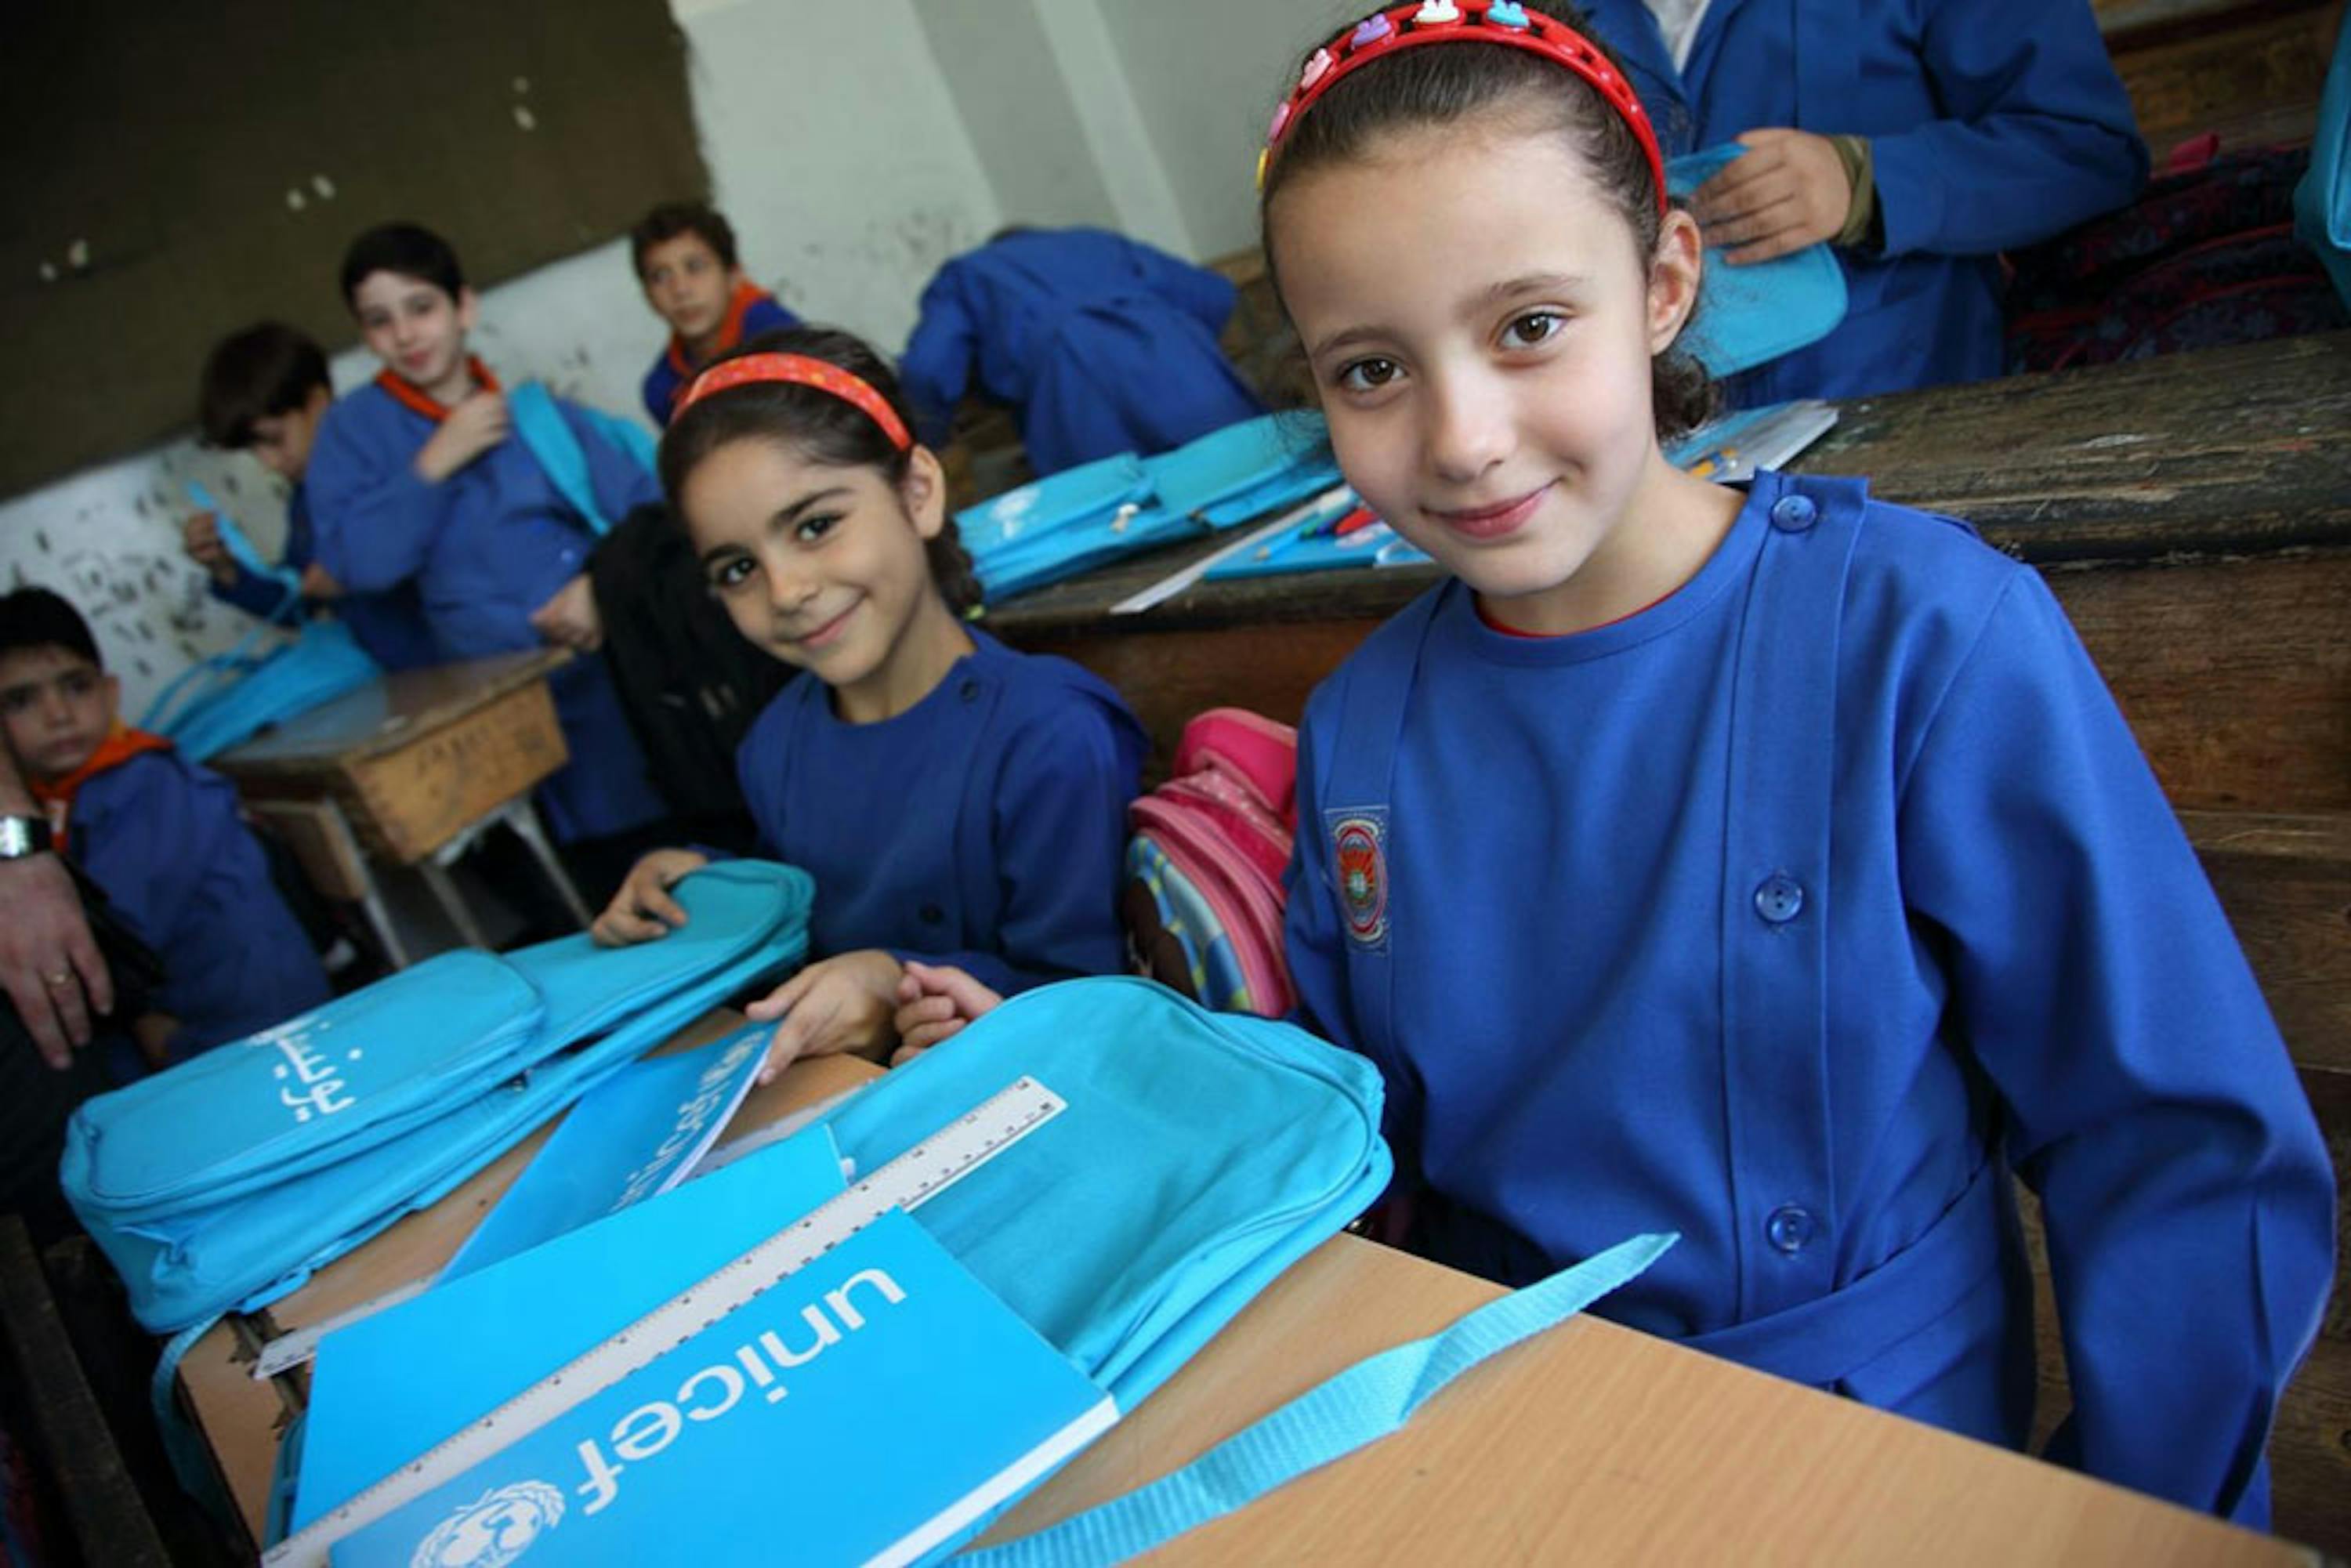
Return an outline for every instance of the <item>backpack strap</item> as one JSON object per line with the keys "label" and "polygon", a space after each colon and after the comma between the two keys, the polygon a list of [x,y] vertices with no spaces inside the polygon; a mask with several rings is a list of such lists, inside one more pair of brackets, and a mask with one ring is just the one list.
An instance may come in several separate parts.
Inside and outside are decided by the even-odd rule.
{"label": "backpack strap", "polygon": [[1729,1145],[1740,1263],[1740,1319],[1759,1318],[1833,1291],[1836,1249],[1827,1230],[1839,1212],[1832,1177],[1827,1041],[1827,956],[1837,663],[1845,582],[1867,498],[1861,480],[1794,479],[1765,470],[1755,476],[1750,504],[1764,507],[1771,525],[1750,580],[1740,625],[1732,689],[1721,915]]}
{"label": "backpack strap", "polygon": [[[606,515],[597,497],[588,460],[578,436],[547,388],[538,382],[525,382],[510,389],[506,395],[513,431],[567,502],[601,538],[619,520]],[[653,468],[653,445],[650,435],[632,423],[582,406],[580,410],[596,432],[650,473]]]}
{"label": "backpack strap", "polygon": [[1366,644],[1343,686],[1339,723],[1329,771],[1312,816],[1300,821],[1298,831],[1322,834],[1333,880],[1326,894],[1337,901],[1340,925],[1347,942],[1346,968],[1358,1041],[1379,1053],[1390,1050],[1394,965],[1387,923],[1394,861],[1389,852],[1395,763],[1426,643],[1446,594],[1457,591],[1450,581],[1412,603]]}
{"label": "backpack strap", "polygon": [[978,1568],[1090,1568],[1138,1556],[1197,1526],[1233,1512],[1285,1483],[1402,1428],[1419,1407],[1465,1371],[1565,1319],[1643,1272],[1677,1239],[1671,1234],[1637,1236],[1562,1272],[1478,1308],[1437,1333],[1371,1356],[1327,1380],[1160,1479],[1029,1536],[959,1555],[955,1561]]}

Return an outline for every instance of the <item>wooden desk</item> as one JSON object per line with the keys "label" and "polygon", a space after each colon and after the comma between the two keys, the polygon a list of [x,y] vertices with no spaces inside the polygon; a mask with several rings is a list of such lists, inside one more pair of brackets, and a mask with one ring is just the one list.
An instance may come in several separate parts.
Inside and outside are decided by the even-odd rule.
{"label": "wooden desk", "polygon": [[[1876,495],[1970,518],[1998,546],[2041,569],[2093,654],[2199,851],[2262,983],[2335,1155],[2338,1183],[2351,1195],[2351,333],[2286,340],[2075,371],[1923,391],[1849,403],[1837,429],[1793,466],[1800,471],[1867,476]],[[1295,723],[1309,690],[1384,619],[1437,580],[1435,569],[1343,572],[1201,585],[1139,616],[1113,617],[1109,607],[1217,546],[1194,542],[1021,597],[992,611],[985,624],[1018,647],[1071,656],[1117,685],[1144,720],[1164,763],[1191,715],[1230,703]],[[2281,1525],[2351,1554],[2351,1293],[2339,1286],[2316,1353],[2287,1399],[2274,1448]],[[2044,1358],[2046,1396],[2062,1406],[2064,1385],[2053,1333]]]}
{"label": "wooden desk", "polygon": [[[1394,1563],[1661,1560],[2288,1563],[2308,1561],[2295,1549],[2133,1494],[1782,1382],[1597,1321],[1582,1321],[1508,1353],[1440,1396],[1407,1430],[1169,1546],[1155,1561]],[[1024,1532],[1155,1478],[1358,1358],[1437,1329],[1497,1293],[1495,1287],[1353,1238],[1339,1237],[1291,1270],[1159,1393],[1001,1523],[998,1537]],[[544,1134],[517,1148],[434,1208],[410,1218],[268,1311],[266,1323],[232,1320],[214,1329],[183,1362],[182,1386],[250,1528],[258,1531],[280,1425],[307,1392],[300,1375],[256,1385],[243,1365],[257,1329],[313,1322],[440,1266],[534,1152]],[[729,1134],[758,1126],[873,1075],[870,1065],[837,1058],[799,1066],[746,1103]],[[683,1036],[674,1050],[711,1039],[737,1020],[722,1013]]]}
{"label": "wooden desk", "polygon": [[583,927],[590,918],[528,802],[528,792],[569,759],[546,677],[572,657],[567,650],[549,648],[396,673],[295,718],[212,760],[254,810],[283,832],[322,892],[361,901],[395,965],[407,961],[361,852],[419,869],[466,942],[487,945],[446,867],[492,820],[513,826]]}
{"label": "wooden desk", "polygon": [[2308,142],[2312,139],[2324,78],[2344,10],[2342,0],[2095,0],[2098,21],[2111,57],[2133,104],[2138,128],[2159,168],[2172,145],[2210,130],[2220,134],[2225,151],[2271,142]]}

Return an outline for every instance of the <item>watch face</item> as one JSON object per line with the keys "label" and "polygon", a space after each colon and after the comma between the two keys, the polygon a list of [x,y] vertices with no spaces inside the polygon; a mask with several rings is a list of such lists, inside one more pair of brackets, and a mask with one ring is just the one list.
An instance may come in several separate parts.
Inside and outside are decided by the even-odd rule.
{"label": "watch face", "polygon": [[40,818],[22,816],[0,817],[0,859],[15,859],[47,850],[50,844],[50,835],[47,822]]}

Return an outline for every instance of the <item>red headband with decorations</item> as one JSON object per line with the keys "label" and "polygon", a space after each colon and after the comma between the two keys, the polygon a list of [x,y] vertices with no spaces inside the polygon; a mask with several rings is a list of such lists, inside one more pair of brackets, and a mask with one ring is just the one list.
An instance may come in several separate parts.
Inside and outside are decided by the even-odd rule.
{"label": "red headband with decorations", "polygon": [[696,378],[677,406],[679,415],[705,398],[726,390],[757,383],[789,383],[815,388],[853,404],[870,416],[899,451],[908,450],[913,444],[908,429],[883,395],[860,377],[826,361],[800,354],[765,352],[739,356],[711,366]]}
{"label": "red headband with decorations", "polygon": [[1628,80],[1593,43],[1555,19],[1513,0],[1462,5],[1450,0],[1424,0],[1377,10],[1312,53],[1306,61],[1298,83],[1275,112],[1257,169],[1259,189],[1280,141],[1300,118],[1345,76],[1370,61],[1417,46],[1451,42],[1496,44],[1527,50],[1560,64],[1594,89],[1632,130],[1648,162],[1661,214],[1668,204],[1663,157],[1650,120]]}

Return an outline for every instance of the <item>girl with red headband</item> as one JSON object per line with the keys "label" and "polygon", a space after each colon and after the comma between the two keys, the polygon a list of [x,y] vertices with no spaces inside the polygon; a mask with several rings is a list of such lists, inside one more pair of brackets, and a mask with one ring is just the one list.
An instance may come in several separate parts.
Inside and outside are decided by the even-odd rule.
{"label": "girl with red headband", "polygon": [[[892,1017],[907,964],[951,964],[1003,990],[1123,968],[1123,943],[1116,905],[1127,803],[1136,790],[1144,737],[1115,691],[1066,660],[1012,653],[961,618],[977,593],[946,509],[946,480],[936,455],[912,439],[908,411],[887,365],[847,333],[801,327],[766,335],[703,371],[687,391],[660,447],[662,482],[702,561],[708,584],[747,641],[805,674],[787,685],[745,736],[737,770],[765,853],[807,869],[816,881],[810,966],[747,1010],[754,1019],[779,1019],[768,1074],[797,1057],[846,1051],[884,1059],[899,1045]],[[686,918],[667,888],[705,858],[692,850],[662,850],[641,859],[593,929],[607,946],[656,939]]]}
{"label": "girl with red headband", "polygon": [[1616,66],[1567,25],[1515,3],[1435,0],[1381,11],[1308,54],[1274,121],[1262,171],[1265,249],[1352,486],[1453,576],[1381,629],[1312,697],[1302,729],[1288,949],[1306,1021],[1383,1066],[1417,1249],[1511,1284],[1535,1280],[1637,1231],[1677,1230],[1680,1245],[1600,1309],[1637,1327],[1985,1439],[2021,1447],[2031,1427],[2035,1339],[2011,1175],[2041,1196],[2074,1404],[2055,1451],[2101,1477],[2253,1523],[2267,1519],[2262,1448],[2279,1394],[2314,1334],[2331,1276],[2332,1178],[2310,1110],[2239,946],[2132,736],[2042,579],[1951,522],[1871,498],[1864,483],[1766,473],[1729,489],[1677,472],[1658,445],[1698,409],[1675,347],[1699,295],[1700,230],[1660,192],[1656,131]]}

